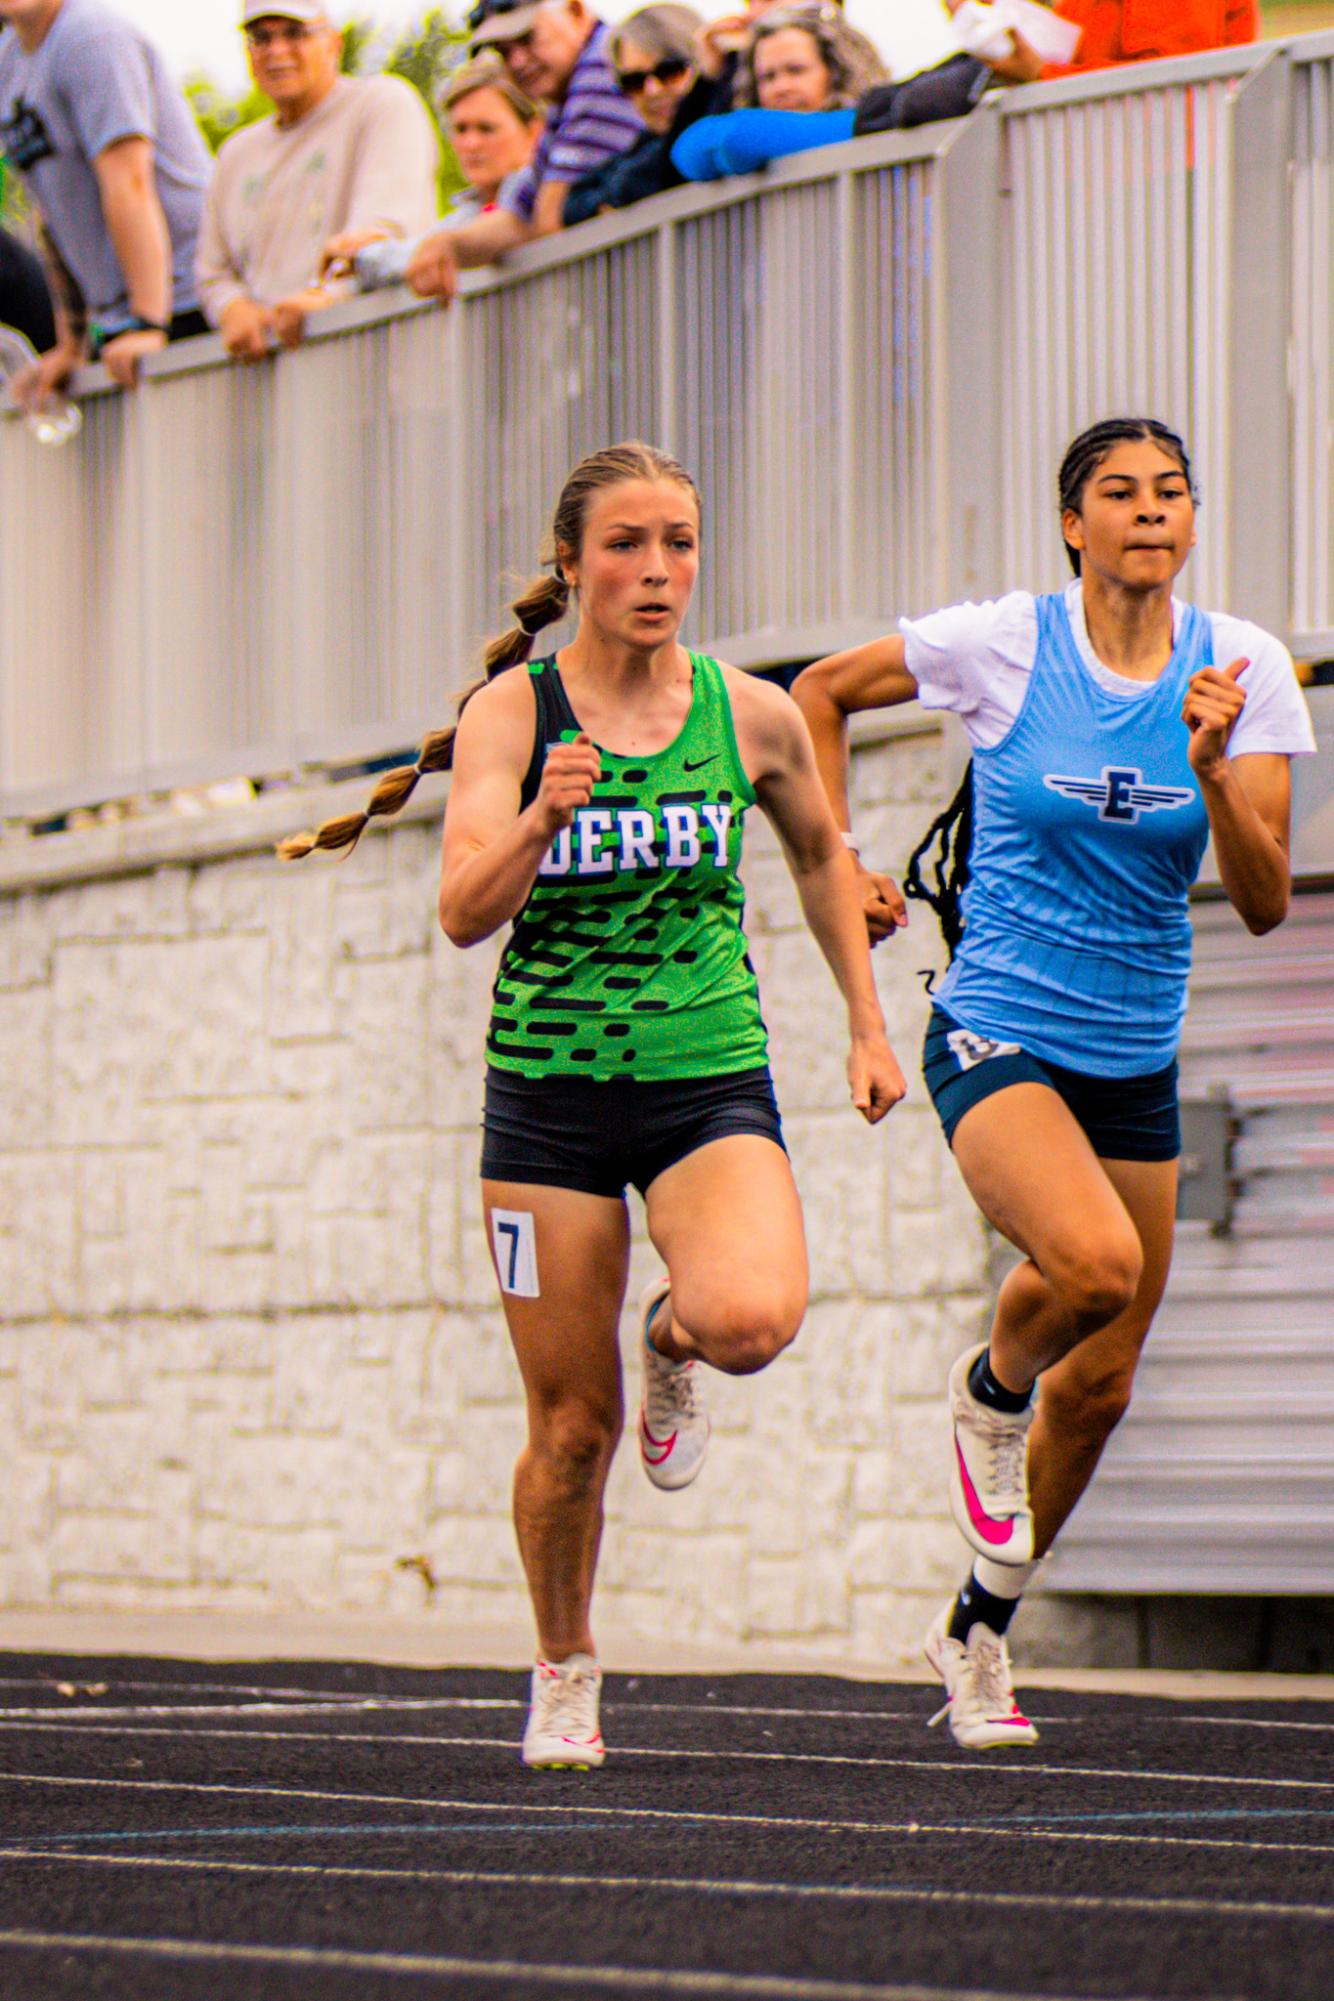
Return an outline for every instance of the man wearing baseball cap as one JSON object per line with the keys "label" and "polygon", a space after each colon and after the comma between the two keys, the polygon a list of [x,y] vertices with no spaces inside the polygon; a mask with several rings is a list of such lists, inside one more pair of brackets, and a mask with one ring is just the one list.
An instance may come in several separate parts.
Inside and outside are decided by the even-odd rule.
{"label": "man wearing baseball cap", "polygon": [[642,120],[620,91],[607,49],[608,30],[582,0],[479,0],[468,20],[474,49],[495,48],[520,91],[547,106],[546,124],[530,166],[507,183],[496,208],[466,226],[428,234],[408,265],[408,284],[423,297],[437,297],[447,304],[453,296],[458,268],[488,264],[510,248],[561,229],[568,188],[586,173],[629,148],[643,134]]}
{"label": "man wearing baseball cap", "polygon": [[186,102],[158,49],[136,28],[98,0],[0,0],[0,67],[0,150],[21,173],[40,208],[54,254],[47,272],[57,304],[56,344],[13,383],[15,395],[39,405],[91,355],[100,355],[116,381],[128,389],[137,381],[140,360],[176,339],[207,330],[199,310],[192,262],[209,172],[208,154]]}
{"label": "man wearing baseball cap", "polygon": [[276,107],[273,116],[235,132],[220,149],[199,246],[198,273],[203,306],[234,358],[258,361],[279,341],[292,348],[302,340],[307,316],[355,287],[325,273],[375,239],[419,235],[436,219],[439,143],[433,122],[417,91],[399,77],[350,78],[340,73],[341,37],[320,0],[264,0],[245,9],[242,22],[254,82]]}

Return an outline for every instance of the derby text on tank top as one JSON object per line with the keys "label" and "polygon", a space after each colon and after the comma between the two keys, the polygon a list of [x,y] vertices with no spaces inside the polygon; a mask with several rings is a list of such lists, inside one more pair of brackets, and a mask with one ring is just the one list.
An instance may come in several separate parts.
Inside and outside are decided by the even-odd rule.
{"label": "derby text on tank top", "polygon": [[[743,817],[756,796],[741,762],[722,669],[708,657],[692,655],[693,687],[689,714],[675,742],[652,756],[619,756],[600,748],[602,774],[591,800],[552,844],[500,960],[487,1048],[491,1065],[533,1078],[559,1074],[655,1081],[718,1076],[760,1067],[766,1060],[767,1039],[742,924],[744,894],[738,875]],[[579,730],[554,659],[530,665],[538,711],[534,755],[522,792],[525,807],[536,796],[548,745],[574,739]]]}
{"label": "derby text on tank top", "polygon": [[1058,1065],[1109,1078],[1145,1074],[1169,1064],[1176,1052],[1192,958],[1187,896],[1209,837],[1207,815],[1187,754],[1188,732],[1179,715],[1189,677],[1213,661],[1209,618],[1188,607],[1168,666],[1141,694],[1117,695],[1096,682],[1077,650],[1063,598],[1038,597],[1038,649],[1023,708],[1004,740],[974,753],[976,823],[962,945],[939,991],[940,1002],[964,1027],[994,1039],[1009,1040]]}

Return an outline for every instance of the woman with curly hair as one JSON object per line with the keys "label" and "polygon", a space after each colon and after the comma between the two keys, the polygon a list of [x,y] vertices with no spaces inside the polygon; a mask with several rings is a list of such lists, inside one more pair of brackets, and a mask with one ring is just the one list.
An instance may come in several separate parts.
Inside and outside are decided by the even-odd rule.
{"label": "woman with curly hair", "polygon": [[887,80],[885,66],[870,42],[847,23],[838,7],[823,5],[773,9],[757,22],[741,55],[737,84],[738,110],[699,121],[680,137],[672,152],[673,161],[686,180],[704,180],[753,171],[775,159],[853,137],[855,104],[870,88]]}

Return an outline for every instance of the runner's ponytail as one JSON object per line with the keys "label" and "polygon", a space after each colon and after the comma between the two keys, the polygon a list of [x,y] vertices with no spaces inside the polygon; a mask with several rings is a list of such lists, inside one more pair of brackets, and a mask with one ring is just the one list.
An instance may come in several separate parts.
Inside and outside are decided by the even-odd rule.
{"label": "runner's ponytail", "polygon": [[[372,817],[392,817],[405,806],[421,776],[451,770],[458,723],[425,737],[415,764],[396,767],[381,778],[365,810],[329,819],[316,830],[291,836],[276,845],[280,860],[299,860],[317,849],[353,849]],[[569,607],[570,588],[558,568],[554,574],[541,574],[530,580],[511,605],[515,625],[487,645],[483,661],[484,671],[459,693],[456,714],[460,717],[474,694],[507,668],[528,661],[536,635],[546,627],[563,619]]]}
{"label": "runner's ponytail", "polygon": [[[936,915],[952,963],[963,935],[962,897],[971,877],[971,855],[974,821],[973,764],[970,760],[959,788],[949,806],[933,822],[910,857],[904,881],[904,896],[927,904]],[[923,879],[922,864],[930,864],[934,876],[930,884]]]}

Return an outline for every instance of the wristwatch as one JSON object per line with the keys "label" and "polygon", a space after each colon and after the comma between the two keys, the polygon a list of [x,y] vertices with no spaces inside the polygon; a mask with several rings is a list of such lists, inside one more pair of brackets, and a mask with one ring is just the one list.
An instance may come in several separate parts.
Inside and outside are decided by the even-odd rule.
{"label": "wristwatch", "polygon": [[170,328],[168,324],[152,320],[135,313],[122,323],[110,328],[96,323],[90,330],[91,359],[96,361],[109,343],[125,334],[150,331],[162,334],[165,339],[170,339]]}

